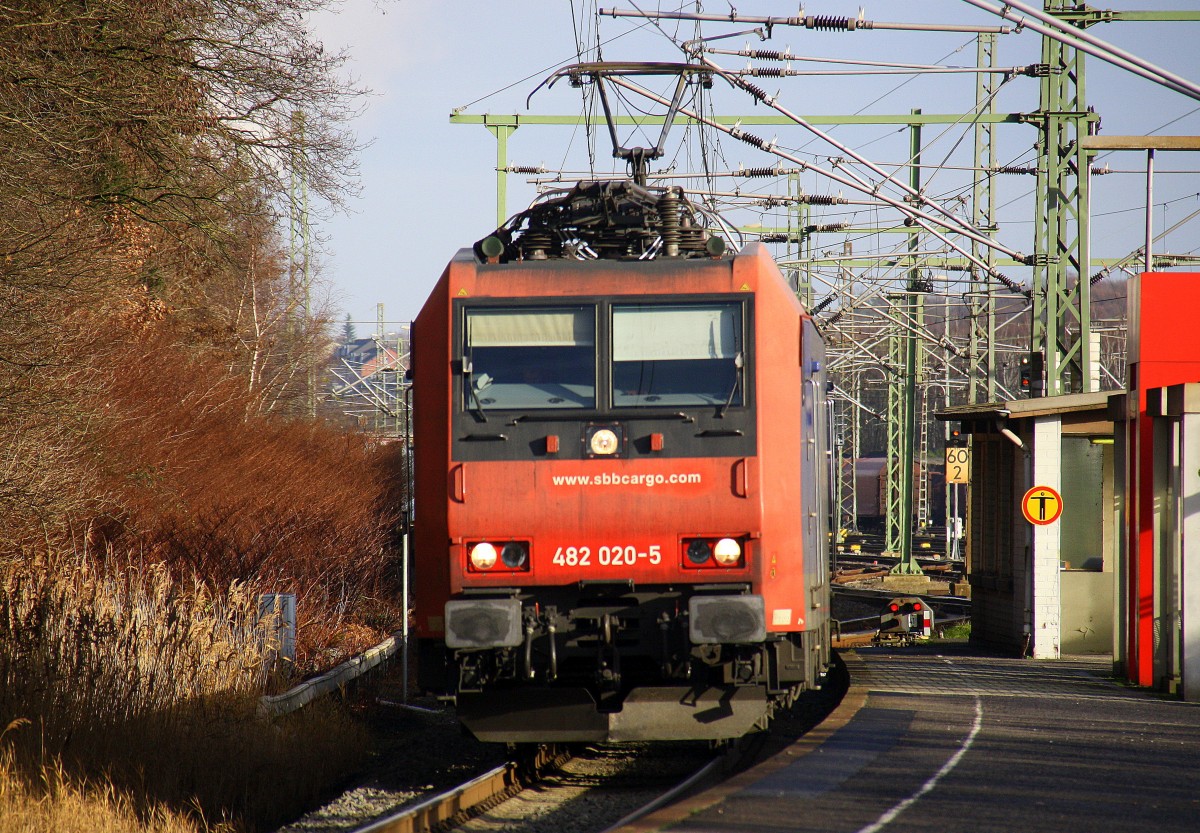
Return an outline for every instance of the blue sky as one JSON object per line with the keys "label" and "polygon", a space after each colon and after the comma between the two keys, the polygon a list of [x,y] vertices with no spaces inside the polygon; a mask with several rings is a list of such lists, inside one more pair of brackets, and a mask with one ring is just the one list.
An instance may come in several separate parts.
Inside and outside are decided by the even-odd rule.
{"label": "blue sky", "polygon": [[[316,232],[325,239],[320,268],[336,306],[356,320],[359,336],[371,332],[379,301],[391,323],[413,319],[451,255],[495,228],[495,140],[484,127],[449,124],[450,111],[579,115],[581,96],[564,82],[537,94],[526,111],[525,99],[552,67],[576,61],[572,3],[555,0],[444,3],[428,0],[345,0],[338,11],[313,20],[315,32],[329,47],[349,50],[348,71],[374,92],[353,128],[369,146],[361,155],[361,196],[351,201],[349,213],[319,219]],[[909,77],[758,79],[790,109],[801,114],[869,113],[961,112],[973,102],[973,82],[966,75]],[[973,66],[975,51],[970,34],[869,31],[835,33],[778,28],[766,43],[748,35],[719,42],[722,48],[790,49],[794,54]],[[1158,132],[1171,135],[1200,135],[1200,103],[1089,58],[1087,99],[1100,113],[1105,134],[1143,134],[1178,119]],[[1200,23],[1122,23],[1093,26],[1092,34],[1189,79],[1200,83]],[[1144,178],[1133,172],[1094,178],[1093,255],[1120,256],[1141,244]],[[588,166],[586,134],[570,128],[525,126],[509,140],[510,163],[582,170]],[[1198,154],[1159,153],[1155,186],[1156,226],[1161,229],[1200,207],[1200,173],[1165,173],[1200,170]],[[607,59],[677,61],[681,53],[663,34],[636,21],[604,17],[599,28]],[[1003,21],[957,0],[925,0],[866,6],[868,20],[1003,25]],[[1004,241],[1027,252],[1032,249],[1032,177],[1006,177],[999,185]],[[908,140],[904,129],[873,127],[836,130],[838,138],[882,164],[902,162]],[[1022,66],[1038,60],[1040,36],[1027,32],[999,37],[998,63]],[[1002,127],[997,140],[1002,163],[1032,160],[1033,127]],[[1037,81],[1016,77],[996,97],[999,111],[1027,112],[1037,108]],[[727,138],[717,148],[724,165],[766,166],[778,161]],[[961,161],[972,140],[951,130],[927,150],[925,160]],[[778,131],[779,142],[817,155],[819,165],[836,153],[793,128]],[[1166,249],[1186,253],[1200,248],[1199,219],[1167,238]],[[761,114],[744,94],[718,90],[717,111]],[[795,4],[735,2],[742,15],[796,15]],[[858,16],[860,5],[832,0],[807,4],[806,14]],[[524,208],[536,191],[515,175],[509,181],[509,214]],[[1106,7],[1124,10],[1197,9],[1197,2],[1115,2]],[[1143,170],[1145,155],[1121,152],[1099,162],[1123,171]],[[595,43],[595,4],[575,1],[574,16]],[[678,131],[669,146],[679,170],[694,167],[697,145],[675,146]],[[606,135],[596,137],[596,169],[614,171]],[[748,25],[705,24],[704,35],[749,29]],[[813,194],[838,190],[812,176],[801,182]],[[720,55],[714,59],[729,69],[744,67],[746,58]],[[731,4],[709,0],[705,12],[726,13]],[[633,8],[633,3],[605,0],[602,7]],[[945,172],[946,192],[952,191],[952,172]],[[926,142],[940,132],[927,127]],[[662,25],[672,35],[679,27]]]}

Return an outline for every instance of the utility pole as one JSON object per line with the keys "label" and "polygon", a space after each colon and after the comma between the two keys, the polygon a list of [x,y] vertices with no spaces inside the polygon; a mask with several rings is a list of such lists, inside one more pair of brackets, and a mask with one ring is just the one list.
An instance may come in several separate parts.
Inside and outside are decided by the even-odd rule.
{"label": "utility pole", "polygon": [[[889,422],[897,415],[902,418],[897,446],[894,450],[889,442],[889,473],[895,471],[899,479],[899,499],[895,507],[896,519],[888,518],[889,529],[894,523],[898,528],[898,549],[900,560],[892,570],[893,574],[922,576],[923,572],[915,560],[912,547],[912,523],[914,456],[914,442],[916,430],[916,397],[918,369],[918,348],[916,336],[911,328],[898,333],[899,346],[903,353],[902,378],[892,385],[899,389],[901,406],[898,415],[895,409],[889,408]],[[910,328],[921,326],[923,315],[923,293],[926,288],[920,278],[916,265],[908,272],[907,291],[903,294],[904,319]],[[909,183],[914,193],[919,193],[921,184],[921,125],[915,122],[910,128]],[[919,248],[920,232],[914,228],[909,240],[909,251],[916,252]],[[897,465],[893,466],[892,453],[898,453]],[[889,427],[889,437],[897,434]],[[912,115],[919,115],[921,111],[917,108]]]}
{"label": "utility pole", "polygon": [[[996,321],[995,316],[995,300],[990,277],[971,264],[968,303],[969,313],[968,371],[968,402],[995,401],[997,397],[995,354]],[[974,126],[973,226],[990,235],[994,235],[996,230],[993,178],[996,165],[995,126],[991,120],[981,119]],[[981,72],[976,77],[976,111],[980,116],[994,114],[995,75]],[[990,68],[995,65],[996,34],[982,33],[977,36],[977,67]],[[992,270],[996,264],[995,250],[972,240],[972,253]]]}

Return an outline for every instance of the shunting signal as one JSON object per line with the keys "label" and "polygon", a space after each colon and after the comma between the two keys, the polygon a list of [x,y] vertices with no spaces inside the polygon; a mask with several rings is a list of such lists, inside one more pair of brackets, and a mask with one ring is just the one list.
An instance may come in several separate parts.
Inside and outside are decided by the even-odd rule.
{"label": "shunting signal", "polygon": [[903,597],[892,599],[884,608],[880,617],[879,631],[874,642],[908,645],[920,638],[928,638],[933,634],[934,618],[931,608],[920,597]]}

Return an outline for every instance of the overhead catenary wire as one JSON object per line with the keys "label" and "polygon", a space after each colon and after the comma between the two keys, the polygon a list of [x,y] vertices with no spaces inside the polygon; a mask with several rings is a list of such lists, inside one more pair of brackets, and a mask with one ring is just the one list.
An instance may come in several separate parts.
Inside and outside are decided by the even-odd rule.
{"label": "overhead catenary wire", "polygon": [[[894,208],[912,218],[913,222],[975,264],[983,273],[995,279],[1011,291],[1021,293],[1026,291],[1020,284],[989,266],[973,254],[959,246],[933,227],[933,223],[941,224],[941,220],[933,217],[916,208],[884,194],[878,187],[873,188],[856,177],[846,176],[813,165],[756,137],[741,130],[739,126],[731,127],[701,116],[685,108],[680,108],[679,112],[763,150],[799,165],[806,169],[861,192],[872,194]],[[964,225],[955,228],[955,233],[970,237],[1019,261],[1024,261],[1026,256],[998,243],[985,235],[970,229]],[[666,100],[643,88],[619,78],[612,78],[611,82],[664,104],[669,104]],[[959,218],[954,218],[959,224],[964,223]]]}
{"label": "overhead catenary wire", "polygon": [[[964,0],[971,5],[1017,23],[1021,27],[1029,29],[1066,45],[1074,48],[1182,94],[1200,101],[1200,86],[1190,81],[1116,47],[1080,29],[1075,28],[1052,16],[1016,0],[1004,0],[1002,7],[995,7],[985,0]],[[1023,14],[1036,19],[1030,20],[1014,13],[1012,9],[1018,10]]]}
{"label": "overhead catenary wire", "polygon": [[748,48],[735,51],[707,47],[704,51],[708,54],[717,54],[751,58],[756,60],[790,62],[792,61],[913,70],[952,70],[958,72],[1003,74],[1021,74],[1038,65],[1003,67],[949,67],[939,64],[924,64],[815,56],[796,55],[787,50],[781,52],[774,50],[753,50]]}
{"label": "overhead catenary wire", "polygon": [[[894,220],[894,212],[889,210],[857,212],[860,207],[869,209],[887,207],[913,218],[913,213],[903,211],[905,207],[921,206],[905,196],[902,207],[886,200],[857,199],[860,194],[871,196],[874,189],[883,189],[889,197],[898,197],[905,183],[895,181],[907,178],[900,172],[919,166],[902,162],[876,162],[886,173],[880,175],[868,172],[869,165],[864,162],[859,163],[851,162],[852,154],[845,153],[845,158],[838,157],[838,150],[814,147],[815,139],[799,136],[788,126],[780,131],[781,145],[800,145],[833,154],[827,157],[818,156],[814,159],[810,152],[804,152],[803,159],[797,159],[795,165],[790,164],[787,157],[778,153],[781,147],[769,134],[760,139],[740,130],[741,124],[734,124],[734,129],[723,130],[711,123],[719,118],[713,114],[719,111],[711,105],[718,99],[707,92],[697,90],[698,95],[689,104],[690,109],[700,113],[708,118],[697,120],[687,128],[686,134],[673,149],[669,148],[661,163],[666,169],[656,174],[650,173],[648,179],[666,182],[692,178],[693,183],[678,182],[682,185],[696,184],[701,187],[687,190],[690,195],[702,195],[706,205],[713,209],[729,207],[734,211],[745,211],[747,204],[767,206],[770,210],[759,211],[761,223],[765,226],[778,226],[781,233],[786,226],[790,244],[797,234],[802,234],[807,230],[819,229],[827,232],[844,231],[844,234],[836,234],[836,241],[831,237],[821,238],[811,237],[798,248],[789,245],[786,257],[782,245],[776,251],[778,263],[786,269],[800,264],[802,269],[793,269],[797,292],[803,291],[806,303],[813,304],[817,298],[823,298],[831,306],[824,310],[823,318],[828,320],[831,313],[841,317],[839,328],[848,324],[859,326],[873,319],[884,326],[884,330],[877,330],[876,335],[886,339],[888,331],[895,333],[896,323],[882,324],[889,319],[879,317],[879,310],[888,307],[881,298],[889,291],[885,288],[885,282],[891,281],[893,286],[898,286],[895,281],[903,281],[906,272],[912,265],[911,257],[919,257],[924,269],[944,271],[949,277],[940,278],[934,282],[936,294],[949,293],[954,296],[953,288],[957,284],[965,287],[967,279],[959,274],[960,270],[981,271],[958,246],[944,247],[933,245],[934,236],[925,237],[926,231],[922,224],[913,220],[913,234],[922,234],[922,245],[917,253],[899,252],[895,254],[882,254],[888,247],[880,233],[895,233],[903,231]],[[950,165],[951,161],[960,162],[959,150],[956,145],[946,155],[946,164],[940,165],[923,164],[919,168],[945,170],[947,174],[935,189],[931,189],[928,180],[921,183],[920,190],[929,201],[925,215],[938,215],[938,228],[942,229],[969,216],[966,206],[970,197],[970,185],[961,185],[962,177],[957,177],[951,182],[948,173],[955,170],[998,175],[1034,175],[1038,170],[1032,165],[1027,163],[1036,149],[1025,149],[1019,155],[1007,152],[1002,156],[998,153],[988,161],[977,165],[961,164]],[[796,211],[790,210],[790,206],[804,204],[803,190],[818,191],[837,191],[839,186],[830,188],[803,175],[810,172],[819,178],[827,176],[828,170],[820,170],[821,166],[831,170],[833,174],[846,177],[857,182],[858,186],[835,179],[847,188],[846,194],[853,188],[853,199],[844,201],[849,211],[817,209],[810,212],[806,209]],[[772,152],[784,161],[769,168],[750,168],[764,177],[755,182],[731,181],[741,176],[741,171],[731,169],[738,164],[734,157],[732,166],[725,163],[721,149],[736,151],[736,146],[722,142],[725,135],[730,135],[760,151]],[[1010,327],[1029,313],[1029,294],[1006,296],[1000,293],[993,294],[985,282],[983,286],[975,285],[979,290],[978,297],[993,297],[998,301],[1005,298],[1005,312],[998,328]],[[682,39],[691,36],[693,40],[686,42],[683,49],[694,48],[696,44],[713,40],[702,38],[698,26],[694,33],[690,31],[690,26],[673,26],[664,22],[664,26],[658,27],[658,31],[678,46]],[[966,72],[968,68],[927,64],[892,65],[884,60],[858,64],[865,68],[897,70],[912,70],[913,79],[922,74],[919,70],[925,69],[940,70],[960,70]],[[637,100],[644,92],[628,86],[624,91],[631,94],[617,94],[622,108],[644,112],[656,105],[645,106],[645,100]],[[1015,350],[1022,337],[1006,329],[1007,335],[994,340],[997,352]],[[965,127],[969,136],[970,126],[979,120],[967,115],[960,120],[963,126],[946,128],[950,136],[943,147],[949,146]],[[870,138],[875,131],[864,131],[852,137],[840,132],[836,134],[860,154],[864,153],[860,135]],[[529,180],[537,185],[554,182],[550,177],[568,176],[563,164],[564,170],[556,172],[552,170],[537,172],[545,179]],[[912,129],[902,121],[897,121],[899,128],[872,140],[892,142],[890,138]],[[999,208],[1004,208],[1012,203],[1006,198],[1020,189],[1013,187],[1007,192],[997,191]],[[847,288],[843,291],[826,295],[817,288],[831,282]],[[688,53],[695,56],[705,52],[710,55],[737,54],[726,50],[709,48]],[[1000,226],[1009,224],[986,221],[979,224],[987,226],[986,233],[990,236],[998,233]],[[1024,67],[982,68],[978,69],[995,69],[997,75],[1017,75],[1015,71],[1010,73],[1005,70],[1024,70]],[[1020,246],[1021,237],[1007,234],[1000,236],[1011,246]],[[844,245],[847,255],[824,257],[820,252],[827,247],[833,250],[832,254],[842,250]],[[1094,167],[1090,171],[1094,175],[1116,172],[1107,166]],[[967,242],[953,228],[950,232],[959,246],[968,246]],[[1018,302],[1022,312],[1009,316],[1007,310],[1012,310],[1007,301]],[[883,216],[882,222],[877,222],[874,231],[865,227],[870,224],[870,216]],[[803,58],[782,52],[779,60],[793,60],[799,62]],[[905,154],[886,151],[881,156],[895,160]],[[953,212],[949,224],[942,220],[939,214],[947,210]],[[727,70],[730,76],[747,77],[744,70]],[[861,290],[868,300],[863,306],[854,296]],[[1010,165],[994,164],[991,160],[1005,161],[1012,156],[1017,156]],[[884,81],[876,85],[874,89],[883,90],[895,84]],[[961,350],[965,349],[962,334],[958,333],[954,337]],[[863,262],[858,266],[841,266],[840,264],[857,259]],[[763,55],[746,55],[743,57],[770,60],[763,49]],[[844,222],[828,222],[837,218],[844,218],[858,227],[852,227]],[[936,345],[936,340],[928,341],[923,334],[921,338],[923,344]],[[1104,367],[1105,378],[1113,378],[1109,367]],[[817,118],[817,122],[826,131],[840,129],[827,127]],[[647,123],[634,128],[634,136],[639,128],[651,129]],[[938,124],[940,119],[929,119],[921,123]],[[1009,264],[1002,262],[998,268],[1009,271]],[[729,16],[718,16],[721,23],[728,23]],[[755,231],[752,225],[749,229],[749,238],[754,239]],[[973,314],[956,320],[976,320]],[[1025,259],[1022,265],[1026,267],[1031,266],[1031,259]],[[928,56],[914,55],[912,60],[918,61]],[[662,96],[655,98],[651,95],[651,99],[663,104]],[[726,186],[722,190],[712,187],[714,183]],[[964,103],[964,107],[956,108],[959,113],[971,105]],[[870,261],[888,264],[883,266],[870,265]],[[829,63],[843,63],[842,59],[831,59]],[[957,252],[963,254],[962,258],[950,257]],[[795,148],[783,147],[783,151],[795,151]],[[849,66],[856,62],[845,60],[844,64]],[[876,151],[868,151],[874,160]],[[733,122],[731,118],[724,120],[727,125]],[[743,135],[737,136],[733,130],[739,130]],[[839,338],[846,333],[838,329]],[[648,88],[653,89],[658,84],[649,84]],[[787,183],[783,177],[790,177],[792,181]],[[594,12],[596,7],[592,6],[587,11]],[[720,39],[734,35],[719,35]],[[952,57],[949,63],[954,63],[958,60]],[[856,255],[850,247],[853,241]],[[709,186],[705,189],[701,182],[705,182]],[[729,30],[737,26],[724,26]],[[717,170],[713,168],[726,168],[730,170]],[[653,31],[646,28],[638,27],[645,31]],[[926,130],[926,137],[933,132]],[[669,98],[671,93],[665,92],[665,96]],[[973,364],[970,372],[976,372]],[[818,73],[826,76],[831,72]],[[936,52],[927,57],[936,57]],[[797,197],[796,189],[802,193]],[[785,272],[791,279],[792,273]],[[995,0],[998,6],[1002,0]],[[939,139],[925,143],[932,144]],[[1098,266],[1093,259],[1093,267]],[[745,31],[736,34],[745,35]]]}
{"label": "overhead catenary wire", "polygon": [[787,17],[741,15],[734,8],[726,15],[685,12],[653,11],[611,9],[600,9],[601,16],[718,22],[760,24],[770,28],[777,26],[805,28],[811,30],[859,31],[878,30],[1009,34],[1013,30],[1009,27],[926,23],[906,23],[868,20],[863,18],[826,15],[803,15]]}
{"label": "overhead catenary wire", "polygon": [[[976,230],[968,223],[907,184],[895,178],[873,162],[825,132],[818,129],[802,117],[779,104],[777,100],[740,78],[728,75],[726,71],[710,59],[704,58],[703,63],[730,82],[748,92],[754,97],[847,155],[911,197],[952,219],[957,225],[960,233],[1017,260],[1023,260],[1025,255],[998,243],[986,235]],[[906,213],[911,213],[915,220],[927,216],[915,208],[895,205]],[[879,187],[872,188],[858,177],[854,177],[858,187],[874,193],[879,193]],[[782,155],[777,149],[770,152]],[[884,197],[886,202],[891,198]]]}

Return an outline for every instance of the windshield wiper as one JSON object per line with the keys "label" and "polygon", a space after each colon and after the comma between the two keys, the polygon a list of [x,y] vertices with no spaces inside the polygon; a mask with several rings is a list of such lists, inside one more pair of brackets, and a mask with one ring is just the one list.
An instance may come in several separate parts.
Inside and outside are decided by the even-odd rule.
{"label": "windshield wiper", "polygon": [[734,358],[735,376],[733,384],[726,400],[718,409],[717,414],[717,418],[723,418],[726,411],[730,406],[742,380],[744,364],[744,359],[743,354],[739,351]]}
{"label": "windshield wiper", "polygon": [[[465,357],[462,361],[462,373],[464,383],[469,389],[471,401],[475,404],[470,409],[478,422],[486,423],[488,420],[476,391],[476,387],[473,378],[473,363],[469,357]],[[492,381],[485,373],[481,378],[485,387]]]}

